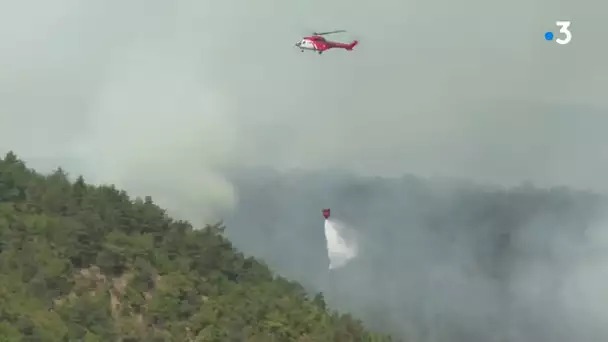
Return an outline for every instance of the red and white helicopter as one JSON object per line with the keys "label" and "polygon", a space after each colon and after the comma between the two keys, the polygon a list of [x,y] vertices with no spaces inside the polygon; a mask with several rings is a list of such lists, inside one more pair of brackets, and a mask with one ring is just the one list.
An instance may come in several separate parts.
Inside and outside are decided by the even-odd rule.
{"label": "red and white helicopter", "polygon": [[352,51],[354,47],[358,44],[358,40],[354,40],[350,43],[345,43],[330,41],[327,40],[322,36],[335,33],[347,32],[343,30],[335,30],[337,31],[323,32],[314,32],[312,36],[305,37],[300,41],[295,44],[296,47],[300,48],[303,53],[305,50],[316,51],[320,54],[330,49],[337,48],[344,49],[348,51]]}

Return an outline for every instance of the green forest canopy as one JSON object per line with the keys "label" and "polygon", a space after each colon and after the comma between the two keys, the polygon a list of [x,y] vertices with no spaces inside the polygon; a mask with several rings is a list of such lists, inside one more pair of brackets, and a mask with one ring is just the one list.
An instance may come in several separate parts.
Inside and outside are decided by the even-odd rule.
{"label": "green forest canopy", "polygon": [[30,169],[13,153],[9,152],[0,163],[0,341],[129,341],[261,341],[392,341],[390,337],[366,331],[360,321],[327,308],[322,294],[308,296],[302,285],[273,274],[266,265],[237,251],[223,235],[224,227],[218,224],[195,230],[188,222],[173,220],[149,198],[131,200],[127,193],[112,186],[95,186],[87,184],[81,176],[72,183],[61,168],[47,176]]}

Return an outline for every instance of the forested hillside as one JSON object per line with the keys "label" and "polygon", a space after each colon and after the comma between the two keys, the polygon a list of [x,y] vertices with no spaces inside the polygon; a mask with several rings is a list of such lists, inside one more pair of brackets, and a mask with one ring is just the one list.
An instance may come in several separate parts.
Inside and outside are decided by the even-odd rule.
{"label": "forested hillside", "polygon": [[196,230],[187,222],[171,220],[150,198],[130,199],[128,194],[111,186],[94,186],[86,184],[82,176],[72,183],[61,169],[49,175],[41,175],[30,169],[10,152],[0,163],[0,341],[104,341],[180,341],[302,341],[390,341],[388,337],[368,333],[359,321],[328,309],[321,294],[309,298],[302,286],[275,275],[262,263],[237,251],[223,235],[224,226],[216,225]]}

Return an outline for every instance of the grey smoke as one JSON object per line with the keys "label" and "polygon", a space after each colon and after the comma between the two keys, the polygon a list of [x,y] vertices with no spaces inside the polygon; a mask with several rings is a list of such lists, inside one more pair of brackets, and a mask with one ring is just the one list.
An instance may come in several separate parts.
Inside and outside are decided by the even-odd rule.
{"label": "grey smoke", "polygon": [[[608,77],[606,46],[598,43],[603,38],[602,2],[530,1],[487,2],[472,0],[459,3],[385,0],[375,3],[345,1],[290,4],[275,0],[252,3],[141,0],[90,2],[61,0],[50,3],[4,0],[0,17],[0,150],[12,149],[31,160],[73,160],[91,181],[114,182],[134,192],[151,194],[161,203],[199,222],[218,218],[213,212],[200,212],[201,207],[231,207],[236,196],[231,185],[222,181],[224,168],[250,166],[315,169],[337,167],[365,174],[396,175],[407,172],[428,176],[459,177],[514,184],[525,179],[544,184],[561,184],[606,190],[604,176],[608,170],[604,128],[608,122],[602,82]],[[293,50],[293,42],[313,30],[348,29],[335,39],[359,38],[362,42],[357,51],[328,53],[322,57]],[[543,41],[543,32],[554,29],[555,20],[572,20],[573,41],[567,47]]]}
{"label": "grey smoke", "polygon": [[[263,178],[233,177],[240,190],[239,210],[227,221],[230,238],[247,252],[263,258],[274,268],[314,289],[324,292],[332,305],[352,312],[373,327],[394,332],[408,340],[424,342],[475,342],[498,341],[519,342],[580,341],[591,342],[604,340],[608,335],[605,323],[608,313],[605,306],[608,271],[606,200],[596,195],[556,188],[548,190],[524,186],[508,189],[450,182],[441,183],[409,177],[396,179],[355,178],[342,176],[341,180],[321,175],[288,174]],[[331,202],[333,215],[357,228],[360,242],[359,255],[344,268],[327,275],[319,202]]]}

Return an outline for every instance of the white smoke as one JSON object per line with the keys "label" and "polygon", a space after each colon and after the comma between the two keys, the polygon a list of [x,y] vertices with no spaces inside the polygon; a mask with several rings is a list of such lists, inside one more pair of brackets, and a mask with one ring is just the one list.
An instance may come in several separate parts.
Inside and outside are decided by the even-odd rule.
{"label": "white smoke", "polygon": [[333,220],[326,219],[324,225],[328,256],[330,262],[329,267],[330,270],[345,266],[348,262],[356,257],[358,253],[358,246],[356,238],[351,230],[349,229],[343,224]]}

